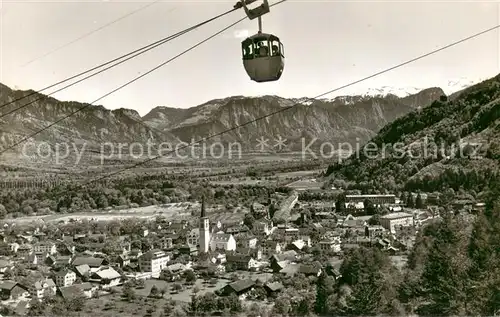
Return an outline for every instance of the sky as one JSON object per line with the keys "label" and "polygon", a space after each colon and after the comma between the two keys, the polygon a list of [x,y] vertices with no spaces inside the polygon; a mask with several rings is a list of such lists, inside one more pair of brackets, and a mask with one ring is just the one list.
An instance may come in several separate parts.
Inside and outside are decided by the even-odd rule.
{"label": "sky", "polygon": [[[212,99],[238,95],[275,95],[295,98],[316,96],[499,24],[500,5],[498,1],[337,1],[290,0],[271,8],[271,12],[263,16],[263,31],[277,35],[285,46],[285,69],[279,82],[255,83],[248,78],[242,64],[240,44],[244,37],[258,32],[257,20],[246,20],[154,72],[96,103],[110,109],[123,108],[135,109],[143,116],[155,106],[184,108],[196,106]],[[12,88],[38,90],[213,17],[232,8],[236,1],[206,0],[180,2],[160,0],[144,9],[129,14],[153,1],[90,1],[61,0],[57,1],[0,0],[0,82]],[[484,80],[500,73],[500,32],[496,30],[442,52],[325,97],[362,93],[369,89],[385,86],[426,88],[441,87],[447,92],[449,80]],[[101,74],[53,95],[56,99],[91,102],[121,85],[178,54],[244,16],[241,9]],[[127,17],[50,54],[55,49],[125,15]],[[43,91],[48,95],[59,87]]]}

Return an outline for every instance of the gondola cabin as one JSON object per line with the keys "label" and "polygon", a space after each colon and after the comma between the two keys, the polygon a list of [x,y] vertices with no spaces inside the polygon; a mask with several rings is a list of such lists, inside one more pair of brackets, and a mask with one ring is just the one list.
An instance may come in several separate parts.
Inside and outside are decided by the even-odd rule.
{"label": "gondola cabin", "polygon": [[249,77],[256,82],[262,82],[277,81],[281,76],[284,69],[284,53],[283,46],[278,37],[270,34],[259,33],[246,39],[242,42],[243,61],[244,67]]}

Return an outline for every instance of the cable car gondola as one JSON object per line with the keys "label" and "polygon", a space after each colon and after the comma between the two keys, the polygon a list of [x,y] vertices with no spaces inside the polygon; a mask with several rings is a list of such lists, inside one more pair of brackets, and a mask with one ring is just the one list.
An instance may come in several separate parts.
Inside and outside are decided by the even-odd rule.
{"label": "cable car gondola", "polygon": [[277,81],[282,75],[284,68],[284,52],[283,45],[278,37],[274,35],[262,32],[262,23],[261,16],[269,12],[269,7],[268,0],[263,0],[263,4],[253,9],[249,9],[247,5],[257,0],[243,0],[236,6],[242,6],[250,20],[258,18],[259,25],[259,29],[258,33],[245,39],[242,43],[243,63],[245,69],[249,77],[254,81],[259,83],[264,82]]}

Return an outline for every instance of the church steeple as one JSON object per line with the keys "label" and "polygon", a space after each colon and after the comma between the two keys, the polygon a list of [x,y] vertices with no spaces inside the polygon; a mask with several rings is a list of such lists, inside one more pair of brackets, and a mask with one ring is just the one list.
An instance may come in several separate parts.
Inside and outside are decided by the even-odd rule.
{"label": "church steeple", "polygon": [[206,197],[202,196],[201,209],[201,214],[200,218],[204,218],[206,217],[205,204],[205,198]]}
{"label": "church steeple", "polygon": [[200,253],[206,253],[209,251],[210,245],[210,230],[209,219],[206,215],[205,204],[205,198],[206,197],[202,196],[201,208],[201,212],[199,226],[199,249]]}

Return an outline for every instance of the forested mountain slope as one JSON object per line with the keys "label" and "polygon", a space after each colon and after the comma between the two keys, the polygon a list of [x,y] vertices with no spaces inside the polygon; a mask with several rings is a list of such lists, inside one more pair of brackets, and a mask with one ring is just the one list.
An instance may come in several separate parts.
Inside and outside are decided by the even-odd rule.
{"label": "forested mountain slope", "polygon": [[444,97],[418,112],[411,112],[387,125],[362,149],[343,162],[334,164],[329,167],[326,174],[357,182],[361,188],[384,188],[388,190],[404,187],[408,190],[420,190],[430,191],[441,190],[445,188],[462,189],[472,191],[482,191],[496,181],[499,169],[500,149],[500,75],[466,89],[449,100]]}

